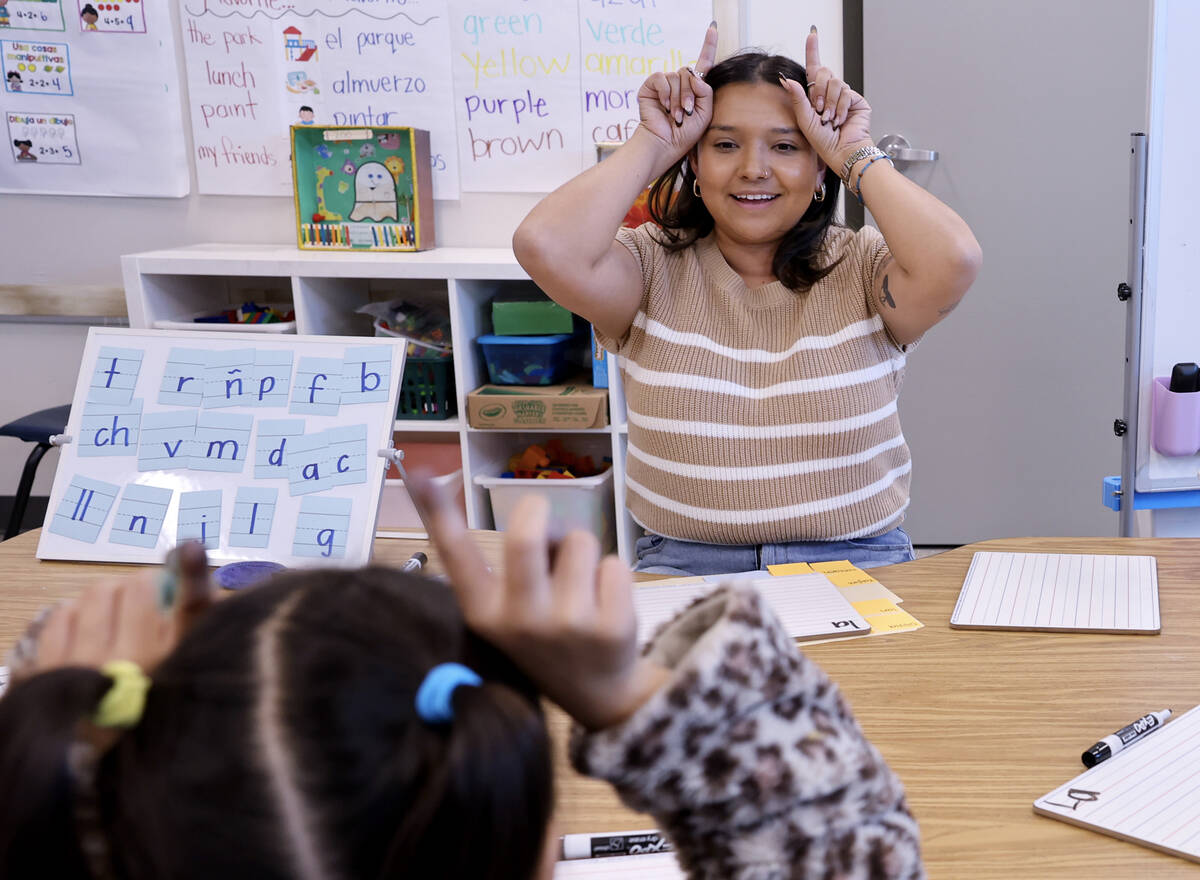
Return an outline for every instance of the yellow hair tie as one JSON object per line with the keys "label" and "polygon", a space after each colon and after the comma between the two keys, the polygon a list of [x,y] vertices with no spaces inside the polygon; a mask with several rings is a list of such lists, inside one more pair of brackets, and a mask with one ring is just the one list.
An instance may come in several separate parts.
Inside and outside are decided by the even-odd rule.
{"label": "yellow hair tie", "polygon": [[127,728],[135,726],[140,720],[144,709],[147,693],[151,682],[138,665],[130,661],[114,660],[103,665],[99,671],[113,679],[113,684],[101,700],[93,717],[93,723],[100,727],[110,728],[114,727]]}

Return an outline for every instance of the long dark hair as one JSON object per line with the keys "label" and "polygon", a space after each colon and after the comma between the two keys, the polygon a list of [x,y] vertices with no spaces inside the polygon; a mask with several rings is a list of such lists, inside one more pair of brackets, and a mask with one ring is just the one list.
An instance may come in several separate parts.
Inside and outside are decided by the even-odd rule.
{"label": "long dark hair", "polygon": [[[81,841],[102,840],[116,878],[281,878],[298,876],[297,860],[312,852],[322,874],[351,877],[477,877],[489,880],[528,880],[539,863],[553,800],[549,739],[534,691],[508,660],[468,631],[450,591],[439,583],[381,568],[292,573],[215,606],[155,672],[144,715],[97,763],[94,790],[84,793],[66,758],[79,723],[91,714],[111,681],[95,670],[61,669],[18,682],[0,702],[0,877],[89,877]],[[445,661],[463,662],[484,677],[483,687],[460,687],[453,693],[454,721],[444,725],[425,724],[414,713],[414,695],[428,668]],[[80,800],[86,793],[93,821],[81,824]]]}
{"label": "long dark hair", "polygon": [[[833,221],[841,185],[841,179],[827,170],[824,176],[826,194],[822,202],[812,201],[804,214],[779,243],[773,261],[772,272],[786,286],[795,290],[806,290],[830,272],[836,264],[821,265],[819,257],[827,229]],[[652,184],[648,200],[650,216],[662,229],[659,240],[670,252],[685,249],[712,231],[715,222],[701,199],[694,195],[695,171],[685,157],[670,168]],[[715,94],[726,84],[762,82],[777,86],[781,75],[807,86],[806,72],[801,65],[784,56],[747,51],[729,57],[714,66],[704,78]]]}

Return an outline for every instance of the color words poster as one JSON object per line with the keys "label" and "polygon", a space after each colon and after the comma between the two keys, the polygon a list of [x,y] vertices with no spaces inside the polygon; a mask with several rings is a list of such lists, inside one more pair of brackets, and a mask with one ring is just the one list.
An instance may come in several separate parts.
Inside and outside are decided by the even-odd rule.
{"label": "color words poster", "polygon": [[518,3],[489,5],[486,15],[469,0],[450,0],[452,56],[462,186],[465,191],[548,191],[596,162],[596,142],[626,141],[638,124],[637,90],[650,73],[672,71],[695,61],[710,17],[689,0],[528,0]]}
{"label": "color words poster", "polygon": [[441,200],[458,198],[459,186],[449,55],[448,23],[444,0],[273,0],[237,4],[212,0],[184,0],[182,23],[199,185],[201,192],[268,195],[292,195],[289,128],[293,124],[361,126],[407,126],[430,131],[434,195]]}
{"label": "color words poster", "polygon": [[35,31],[65,31],[62,9],[59,0],[0,0],[0,29],[8,28]]}
{"label": "color words poster", "polygon": [[12,146],[14,162],[35,162],[46,164],[78,165],[81,161],[76,135],[75,117],[71,114],[28,114],[11,112],[6,114],[8,129],[8,139]]}
{"label": "color words poster", "polygon": [[69,96],[73,94],[70,66],[69,48],[66,43],[33,42],[0,40],[0,66],[3,72],[5,91],[9,93],[27,93]]}

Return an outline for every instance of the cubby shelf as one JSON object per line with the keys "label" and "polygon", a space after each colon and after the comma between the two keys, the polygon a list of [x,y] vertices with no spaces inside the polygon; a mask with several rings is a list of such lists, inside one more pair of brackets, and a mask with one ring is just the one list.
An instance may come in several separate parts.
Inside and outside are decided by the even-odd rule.
{"label": "cubby shelf", "polygon": [[499,463],[528,444],[558,434],[577,436],[588,448],[583,452],[612,456],[618,553],[631,563],[639,529],[624,509],[624,482],[627,441],[624,401],[615,359],[609,358],[609,426],[569,431],[494,430],[470,428],[465,419],[467,393],[487,381],[486,367],[474,339],[490,331],[489,304],[496,293],[534,287],[510,250],[499,248],[444,248],[409,254],[381,253],[320,253],[283,245],[202,244],[123,256],[121,264],[131,327],[152,329],[159,320],[183,320],[198,312],[254,301],[293,305],[298,335],[373,336],[372,320],[354,310],[368,302],[402,297],[415,302],[445,302],[450,313],[458,416],[444,421],[396,420],[396,435],[421,435],[424,441],[458,443],[462,459],[468,523],[475,528],[495,527],[486,490],[475,485],[473,475],[492,473]]}

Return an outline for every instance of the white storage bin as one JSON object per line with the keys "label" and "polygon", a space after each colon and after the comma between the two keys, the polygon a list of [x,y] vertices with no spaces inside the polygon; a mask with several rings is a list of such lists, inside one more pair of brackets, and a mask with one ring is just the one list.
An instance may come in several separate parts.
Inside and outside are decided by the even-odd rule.
{"label": "white storage bin", "polygon": [[[398,479],[384,479],[377,524],[377,528],[424,532],[424,526],[404,482]],[[448,474],[435,476],[432,481],[452,496],[457,497],[461,492],[463,481],[463,471],[459,469]]]}
{"label": "white storage bin", "polygon": [[[191,330],[219,332],[268,333],[275,334],[293,334],[297,333],[295,320],[265,323],[194,322],[194,318],[206,317],[215,313],[216,307],[192,313],[178,320],[159,319],[152,322],[153,329]],[[282,313],[292,311],[293,307],[289,304],[270,303],[265,306]]]}
{"label": "white storage bin", "polygon": [[496,528],[502,531],[508,527],[509,518],[520,497],[526,493],[533,492],[543,495],[549,501],[549,524],[551,540],[559,540],[572,530],[583,529],[595,534],[606,552],[615,547],[615,516],[612,467],[602,473],[591,477],[568,479],[517,479],[476,475],[473,482],[488,489]]}

